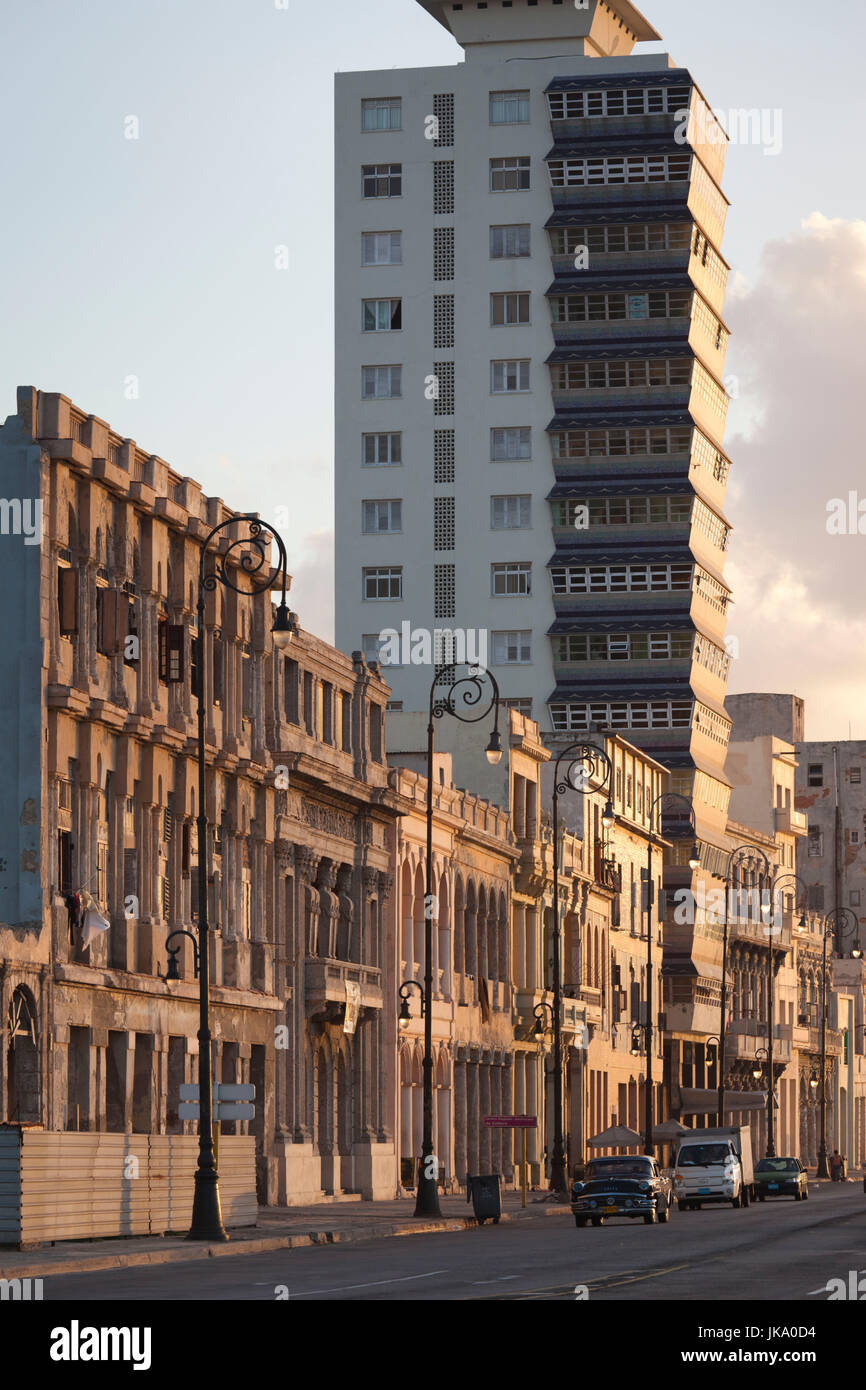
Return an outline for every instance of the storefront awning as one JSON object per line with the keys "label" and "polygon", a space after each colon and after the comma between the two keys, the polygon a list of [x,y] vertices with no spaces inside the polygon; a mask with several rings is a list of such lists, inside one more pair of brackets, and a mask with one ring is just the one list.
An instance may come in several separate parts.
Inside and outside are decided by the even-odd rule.
{"label": "storefront awning", "polygon": [[[680,1115],[693,1115],[718,1114],[718,1091],[713,1089],[689,1088],[680,1088],[681,1103]],[[745,1111],[766,1110],[767,1096],[765,1091],[743,1092],[726,1091],[724,1098],[725,1113]]]}

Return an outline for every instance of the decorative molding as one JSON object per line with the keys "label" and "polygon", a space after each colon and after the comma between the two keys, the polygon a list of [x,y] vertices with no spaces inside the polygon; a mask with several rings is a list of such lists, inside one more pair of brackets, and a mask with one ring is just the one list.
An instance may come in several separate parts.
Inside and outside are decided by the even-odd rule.
{"label": "decorative molding", "polygon": [[298,853],[298,849],[292,842],[280,839],[276,841],[275,847],[277,862],[279,868],[282,873],[296,866]]}
{"label": "decorative molding", "polygon": [[302,804],[302,818],[306,824],[327,834],[353,842],[356,840],[355,830],[356,821],[352,816],[335,808],[315,802],[304,800]]}
{"label": "decorative molding", "polygon": [[311,849],[305,846],[295,846],[294,855],[296,868],[300,877],[310,885],[315,881],[318,871],[321,856]]}

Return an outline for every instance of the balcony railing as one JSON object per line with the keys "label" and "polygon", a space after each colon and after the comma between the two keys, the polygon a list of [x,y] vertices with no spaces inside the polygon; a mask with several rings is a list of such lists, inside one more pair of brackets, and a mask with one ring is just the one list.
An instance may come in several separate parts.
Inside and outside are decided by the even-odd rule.
{"label": "balcony railing", "polygon": [[777,832],[805,836],[808,831],[808,820],[805,813],[794,810],[789,807],[781,808],[776,807],[774,812],[775,828]]}
{"label": "balcony railing", "polygon": [[601,845],[596,845],[594,855],[594,876],[597,884],[616,893],[620,893],[622,886],[622,867],[615,861],[604,857]]}

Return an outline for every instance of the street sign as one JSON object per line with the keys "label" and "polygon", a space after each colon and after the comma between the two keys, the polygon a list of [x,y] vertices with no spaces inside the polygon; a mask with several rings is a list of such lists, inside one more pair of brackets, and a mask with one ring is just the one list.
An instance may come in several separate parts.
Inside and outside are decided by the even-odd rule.
{"label": "street sign", "polygon": [[[255,1086],[250,1084],[213,1083],[212,1113],[213,1122],[249,1120],[255,1118],[255,1106],[251,1103],[255,1097]],[[180,1120],[193,1121],[199,1119],[199,1086],[195,1083],[182,1083],[179,1088],[180,1102],[178,1106],[178,1116]]]}
{"label": "street sign", "polygon": [[[249,1120],[255,1118],[255,1106],[251,1104],[246,1104],[227,1102],[214,1102],[212,1109],[212,1118],[214,1123],[221,1121],[228,1121]],[[180,1102],[178,1106],[178,1119],[194,1121],[199,1119],[200,1105],[196,1102]]]}
{"label": "street sign", "polygon": [[489,1127],[503,1127],[524,1129],[537,1127],[537,1117],[529,1115],[496,1115],[483,1117],[483,1124]]}
{"label": "street sign", "polygon": [[223,1121],[251,1120],[255,1118],[255,1106],[251,1104],[225,1102],[219,1101],[215,1107],[214,1118]]}
{"label": "street sign", "polygon": [[[220,1083],[214,1082],[212,1088],[214,1101],[253,1101],[255,1097],[255,1087],[251,1084]],[[179,1088],[179,1097],[181,1101],[190,1101],[199,1102],[199,1087],[197,1083],[182,1083]]]}
{"label": "street sign", "polygon": [[214,1098],[220,1102],[230,1102],[253,1101],[255,1097],[255,1087],[251,1084],[241,1084],[215,1083],[214,1088]]}

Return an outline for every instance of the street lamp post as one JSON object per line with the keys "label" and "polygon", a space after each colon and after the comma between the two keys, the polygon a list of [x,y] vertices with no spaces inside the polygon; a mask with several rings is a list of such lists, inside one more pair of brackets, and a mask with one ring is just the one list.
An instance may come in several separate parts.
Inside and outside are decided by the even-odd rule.
{"label": "street lamp post", "polygon": [[[757,1081],[763,1077],[765,1065],[768,1069],[768,1112],[772,1117],[775,1101],[775,1095],[772,1050],[764,1047],[758,1047],[755,1052],[755,1061],[752,1071],[753,1076]],[[766,1150],[766,1158],[776,1157],[771,1126],[768,1123],[768,1140]]]}
{"label": "street lamp post", "polygon": [[[212,1127],[213,1117],[211,1039],[209,1008],[210,962],[208,908],[209,853],[206,794],[204,638],[206,594],[215,591],[219,583],[239,594],[253,595],[273,589],[281,578],[281,601],[273,618],[272,635],[275,648],[280,651],[289,645],[296,630],[296,620],[286,604],[287,560],[283,539],[271,525],[254,514],[234,515],[212,528],[202,544],[200,554],[197,611],[197,657],[196,668],[198,795],[197,820],[198,850],[198,946],[194,961],[199,980],[199,1151],[195,1182],[191,1225],[188,1240],[224,1241],[228,1239],[222,1220]],[[215,569],[204,572],[210,542],[231,527],[245,522],[248,533],[229,542],[215,558]],[[170,958],[165,980],[178,979],[177,954],[179,947],[169,948]],[[271,536],[277,545],[278,564],[275,570],[268,565],[268,546]],[[249,583],[249,587],[237,584],[229,566],[230,556]]]}
{"label": "street lamp post", "polygon": [[[424,1020],[423,1091],[423,1128],[421,1161],[414,1216],[437,1217],[441,1215],[438,1193],[438,1164],[433,1151],[433,1067],[432,1044],[433,957],[432,940],[433,922],[438,916],[438,900],[433,887],[433,766],[435,721],[447,713],[464,723],[477,723],[493,710],[494,725],[485,751],[489,764],[498,764],[502,756],[502,744],[498,726],[500,698],[498,684],[492,673],[485,668],[469,666],[466,675],[457,675],[453,664],[437,667],[430,690],[427,739],[425,929],[425,968],[422,1004]],[[489,682],[492,694],[485,693],[485,680]]]}
{"label": "street lamp post", "polygon": [[[705,1041],[705,1079],[708,1084],[709,1078],[707,1074],[711,1066],[718,1063],[718,1051],[720,1044],[720,1038],[716,1035],[709,1035]],[[711,1058],[711,1049],[714,1055]]]}
{"label": "street lamp post", "polygon": [[745,868],[755,874],[755,864],[760,863],[763,867],[760,888],[761,908],[763,912],[763,884],[771,880],[769,859],[760,848],[747,844],[741,844],[733,849],[728,856],[726,867],[723,919],[723,939],[721,969],[720,1029],[719,1038],[718,1111],[718,1125],[724,1127],[725,1069],[726,1018],[727,1006],[727,966],[729,911],[731,888],[734,872]]}
{"label": "street lamp post", "polygon": [[645,1117],[644,1126],[644,1151],[648,1156],[654,1153],[653,1126],[653,1060],[652,1056],[653,1036],[652,1010],[653,1004],[652,974],[653,966],[652,943],[652,907],[654,899],[652,868],[653,834],[654,823],[660,823],[665,814],[669,816],[686,813],[692,836],[692,846],[689,859],[689,867],[694,870],[700,865],[700,854],[697,838],[693,807],[690,799],[678,793],[663,792],[656,797],[649,808],[648,821],[646,898],[647,948],[646,1018],[643,1026],[646,1042]]}
{"label": "street lamp post", "polygon": [[[572,790],[610,791],[612,765],[605,751],[593,743],[575,742],[561,750],[554,766],[552,805],[553,865],[553,906],[552,947],[553,994],[552,1017],[554,1049],[554,1127],[550,1185],[551,1193],[567,1193],[563,1125],[562,1022],[562,995],[559,888],[559,828],[558,823],[559,797]],[[602,815],[602,822],[606,829],[613,825],[615,818],[609,794]],[[567,771],[562,765],[567,762]]]}
{"label": "street lamp post", "polygon": [[[842,907],[832,910],[823,919],[822,934],[821,1048],[820,1109],[820,1135],[816,1178],[829,1178],[826,1136],[826,1077],[827,1067],[826,1044],[827,1005],[827,945],[830,938],[835,937],[838,950],[845,936],[857,934],[857,944],[852,949],[852,957],[859,958],[861,951],[859,940],[859,921],[851,909]],[[845,925],[850,918],[850,926]]]}
{"label": "street lamp post", "polygon": [[[773,937],[777,934],[774,911],[772,924],[764,928],[768,941],[768,999],[767,1048],[757,1051],[766,1051],[769,1081],[766,1158],[776,1157],[775,1136],[775,1065],[774,1061],[775,969],[773,946]],[[791,872],[775,877],[772,883],[772,896],[774,901],[778,895],[780,913],[784,906],[781,885],[796,884],[801,889],[803,904],[797,929],[802,930],[806,927],[805,906],[808,895],[808,887],[796,873]]]}

